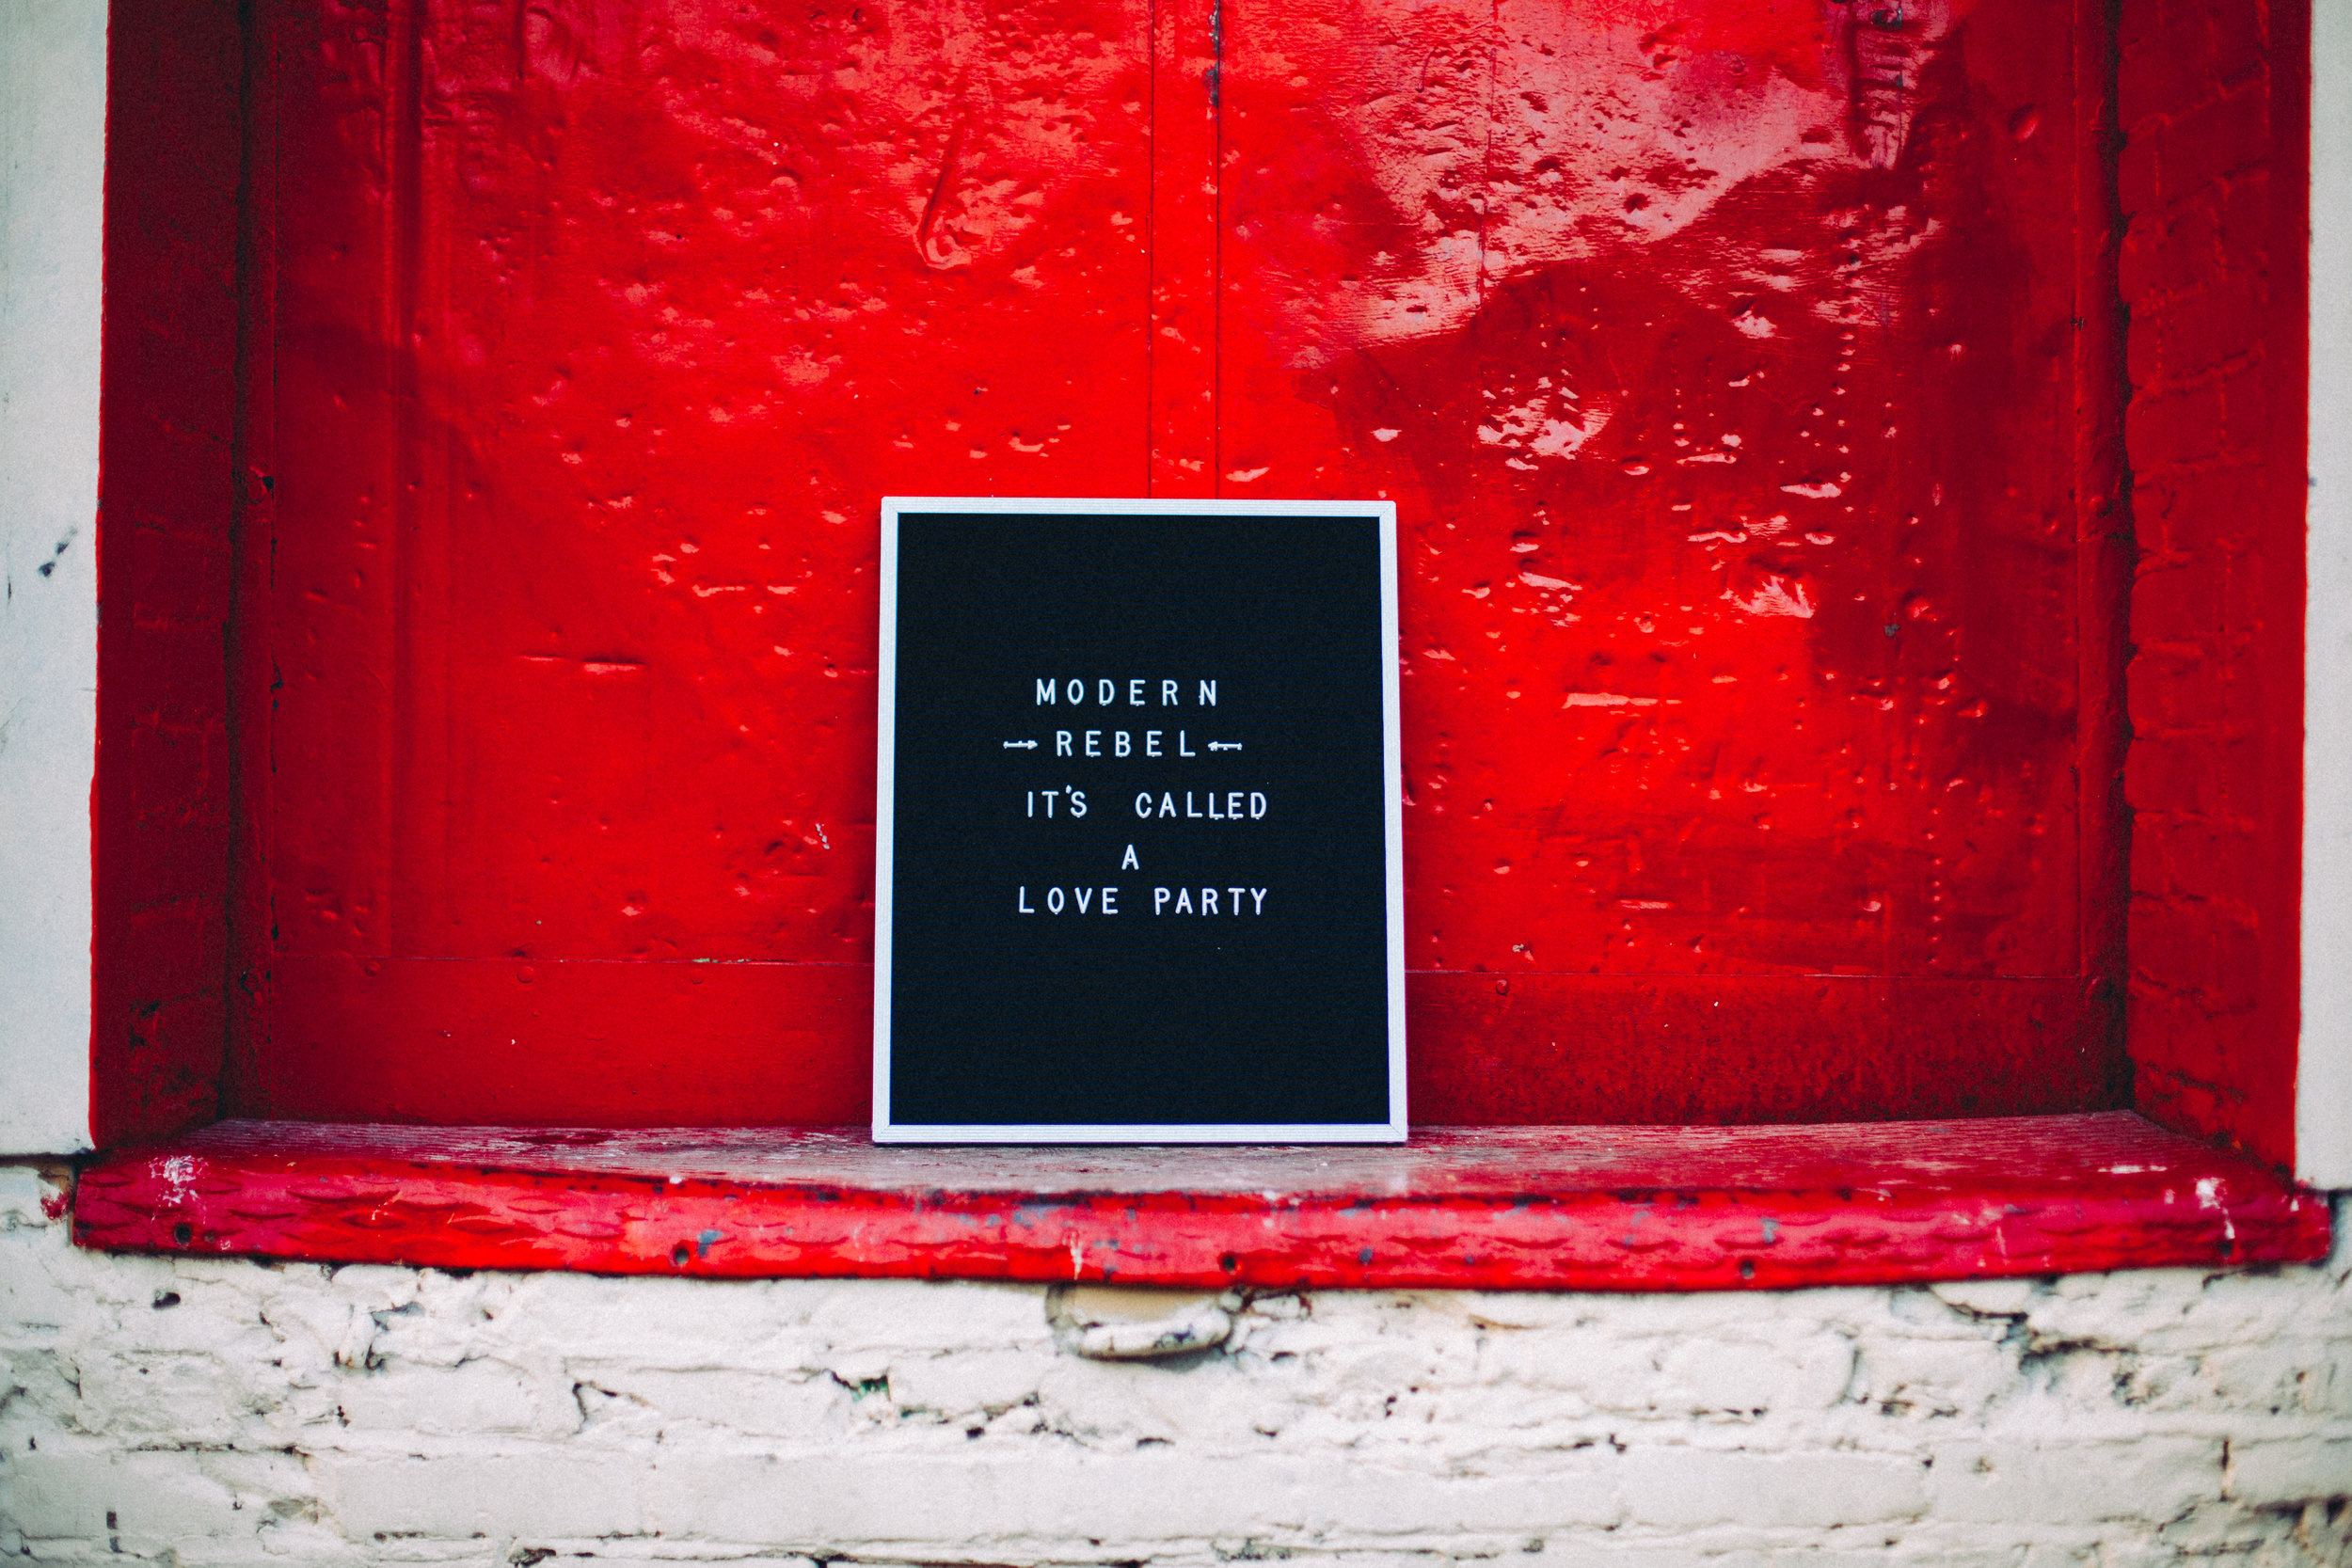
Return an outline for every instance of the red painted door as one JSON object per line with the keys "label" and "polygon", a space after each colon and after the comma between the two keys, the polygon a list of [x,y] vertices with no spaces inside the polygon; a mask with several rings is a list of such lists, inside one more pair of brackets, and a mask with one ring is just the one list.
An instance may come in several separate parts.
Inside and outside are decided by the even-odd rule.
{"label": "red painted door", "polygon": [[262,601],[245,621],[246,808],[255,847],[240,928],[239,1109],[293,1117],[604,1124],[843,1122],[866,1116],[878,500],[883,494],[1389,496],[1401,515],[1414,1115],[1432,1121],[1775,1120],[2076,1108],[2113,1102],[2111,723],[2114,590],[2093,552],[2114,374],[2098,354],[2106,220],[2093,147],[2098,37],[2030,5],[1705,4],[1056,0],[1000,6],[394,2],[388,8],[278,4],[262,136],[265,440],[273,505],[247,535]]}

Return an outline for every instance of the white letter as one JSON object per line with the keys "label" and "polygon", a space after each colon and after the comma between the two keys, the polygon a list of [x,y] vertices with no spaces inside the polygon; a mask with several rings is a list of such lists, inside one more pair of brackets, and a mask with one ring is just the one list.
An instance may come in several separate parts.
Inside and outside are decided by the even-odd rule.
{"label": "white letter", "polygon": [[1179,684],[1173,680],[1163,680],[1161,684],[1162,688],[1162,705],[1175,705],[1179,701]]}
{"label": "white letter", "polygon": [[1025,886],[1022,886],[1018,891],[1017,897],[1017,912],[1024,914],[1031,914],[1037,912],[1027,905],[1025,897]]}
{"label": "white letter", "polygon": [[1072,732],[1064,731],[1057,731],[1057,756],[1067,757],[1073,755],[1072,745]]}
{"label": "white letter", "polygon": [[1184,812],[1186,819],[1197,819],[1201,815],[1194,808],[1193,792],[1187,791]]}
{"label": "white letter", "polygon": [[1189,889],[1180,889],[1174,912],[1182,914],[1190,914],[1194,912],[1191,903]]}
{"label": "white letter", "polygon": [[[1139,868],[1139,860],[1133,845],[1129,843],[1120,869]],[[1148,800],[1148,796],[1139,798]]]}
{"label": "white letter", "polygon": [[1148,819],[1151,815],[1151,797],[1148,791],[1138,792],[1136,800],[1136,815],[1140,818]]}
{"label": "white letter", "polygon": [[1158,816],[1162,817],[1173,816],[1177,815],[1172,800],[1173,795],[1164,792],[1161,798]]}
{"label": "white letter", "polygon": [[1082,818],[1087,815],[1088,807],[1083,790],[1073,787],[1069,792],[1071,799],[1073,817]]}
{"label": "white letter", "polygon": [[1188,750],[1185,738],[1185,732],[1180,728],[1179,735],[1179,751],[1178,755],[1184,757],[1190,757],[1198,755]]}
{"label": "white letter", "polygon": [[1161,731],[1157,730],[1145,731],[1145,756],[1152,758],[1161,757],[1160,742]]}
{"label": "white letter", "polygon": [[1129,731],[1120,730],[1114,733],[1115,756],[1122,758],[1127,757],[1132,751]]}
{"label": "white letter", "polygon": [[1026,815],[1033,818],[1035,815],[1035,790],[1027,791],[1027,808]]}
{"label": "white letter", "polygon": [[1085,683],[1081,680],[1073,678],[1067,682],[1067,694],[1072,705],[1083,705],[1085,692]]}
{"label": "white letter", "polygon": [[1243,792],[1235,791],[1230,793],[1228,800],[1227,816],[1232,819],[1239,819],[1242,814]]}
{"label": "white letter", "polygon": [[1242,912],[1239,901],[1244,889],[1240,887],[1231,887],[1226,890],[1231,895],[1232,911],[1236,917]]}
{"label": "white letter", "polygon": [[1041,792],[1045,800],[1047,806],[1047,815],[1050,819],[1054,816],[1054,806],[1056,799],[1061,792],[1057,790],[1049,790]]}
{"label": "white letter", "polygon": [[1128,705],[1144,706],[1143,690],[1146,682],[1139,678],[1132,678],[1128,683]]}
{"label": "white letter", "polygon": [[1108,679],[1101,679],[1098,686],[1098,701],[1100,705],[1110,705],[1116,701],[1117,689],[1116,683]]}
{"label": "white letter", "polygon": [[1082,915],[1088,913],[1093,889],[1089,888],[1073,889],[1073,895],[1079,911]]}
{"label": "white letter", "polygon": [[1251,819],[1263,818],[1267,809],[1267,799],[1263,794],[1252,791],[1249,796]]}
{"label": "white letter", "polygon": [[1041,705],[1050,705],[1056,704],[1057,694],[1056,683],[1052,679],[1041,678],[1036,681],[1036,701]]}
{"label": "white letter", "polygon": [[1115,904],[1115,898],[1119,889],[1115,886],[1106,886],[1102,889],[1102,913],[1105,915],[1114,915],[1118,912]]}
{"label": "white letter", "polygon": [[1198,697],[1200,705],[1216,705],[1217,702],[1216,681],[1202,680],[1199,683]]}
{"label": "white letter", "polygon": [[1204,888],[1202,892],[1200,912],[1204,915],[1213,915],[1219,912],[1217,906],[1217,891],[1213,888]]}
{"label": "white letter", "polygon": [[1048,911],[1057,914],[1063,911],[1064,902],[1063,891],[1059,886],[1050,887],[1046,896]]}
{"label": "white letter", "polygon": [[1251,889],[1254,904],[1253,913],[1263,914],[1263,900],[1267,889]]}
{"label": "white letter", "polygon": [[1086,731],[1085,754],[1090,757],[1100,756],[1099,742],[1102,732],[1098,730]]}
{"label": "white letter", "polygon": [[1209,792],[1208,815],[1211,819],[1224,819],[1218,809],[1218,799],[1215,792]]}
{"label": "white letter", "polygon": [[1169,891],[1164,887],[1154,888],[1154,915],[1160,914],[1169,896]]}

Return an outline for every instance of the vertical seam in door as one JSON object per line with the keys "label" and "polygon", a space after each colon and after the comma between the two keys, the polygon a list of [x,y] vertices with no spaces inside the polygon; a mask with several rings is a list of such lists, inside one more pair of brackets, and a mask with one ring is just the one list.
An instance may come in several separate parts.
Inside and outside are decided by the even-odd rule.
{"label": "vertical seam in door", "polygon": [[1208,345],[1211,395],[1210,459],[1214,495],[1223,496],[1225,468],[1222,456],[1222,368],[1223,242],[1225,235],[1222,174],[1223,166],[1224,36],[1223,0],[1211,0],[1210,25],[1212,58],[1209,106],[1212,117],[1211,170],[1213,243],[1211,275],[1212,309],[1209,314],[1210,341]]}
{"label": "vertical seam in door", "polygon": [[1159,414],[1156,373],[1157,293],[1159,242],[1156,201],[1159,162],[1159,109],[1157,90],[1160,73],[1158,0],[1146,0],[1146,81],[1145,131],[1146,138],[1145,235],[1143,323],[1145,341],[1143,449],[1143,494],[1148,497],[1155,493],[1154,459]]}

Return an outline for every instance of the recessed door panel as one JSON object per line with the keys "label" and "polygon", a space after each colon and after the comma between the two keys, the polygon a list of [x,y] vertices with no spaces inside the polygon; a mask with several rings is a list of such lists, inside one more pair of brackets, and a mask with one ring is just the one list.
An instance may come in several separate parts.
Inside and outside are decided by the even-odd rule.
{"label": "recessed door panel", "polygon": [[871,917],[877,503],[882,494],[1389,498],[1400,516],[1414,1114],[1432,1120],[1786,1119],[2073,1108],[2107,1101],[2117,1050],[2102,963],[2114,827],[2084,747],[2112,717],[2107,582],[2084,562],[2090,459],[2113,378],[2081,348],[2105,245],[2086,18],[2003,0],[1933,6],[1101,0],[964,5],[431,5],[277,7],[265,204],[269,516],[246,657],[270,697],[246,929],[245,1109],[274,1114],[595,1122],[860,1121]]}

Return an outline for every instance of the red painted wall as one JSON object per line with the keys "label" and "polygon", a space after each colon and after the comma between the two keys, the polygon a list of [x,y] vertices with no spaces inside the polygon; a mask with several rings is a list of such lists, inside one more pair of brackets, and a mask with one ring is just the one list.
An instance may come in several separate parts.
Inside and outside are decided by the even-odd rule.
{"label": "red painted wall", "polygon": [[850,1121],[865,1116],[877,500],[883,493],[1388,495],[1403,517],[1408,953],[1417,1120],[1796,1120],[2073,1109],[2120,1102],[2119,524],[2103,17],[1999,0],[1926,5],[1222,5],[1045,0],[970,15],[920,6],[268,4],[254,113],[253,466],[270,478],[240,549],[241,809],[232,1104],[248,1115],[635,1124]]}
{"label": "red painted wall", "polygon": [[99,553],[101,629],[95,818],[92,1133],[102,1145],[160,1135],[215,1117],[225,1043],[230,826],[236,807],[226,673],[237,510],[239,255],[244,40],[236,6],[119,0],[109,28]]}
{"label": "red painted wall", "polygon": [[2171,1125],[2233,1141],[2281,1165],[2292,1160],[2299,950],[2309,162],[2310,8],[2304,0],[2280,4],[2126,7],[2120,51],[2121,202],[2129,223],[2122,253],[2122,295],[2131,313],[2129,445],[2141,557],[2132,593],[2130,1004],[2138,1107]]}

